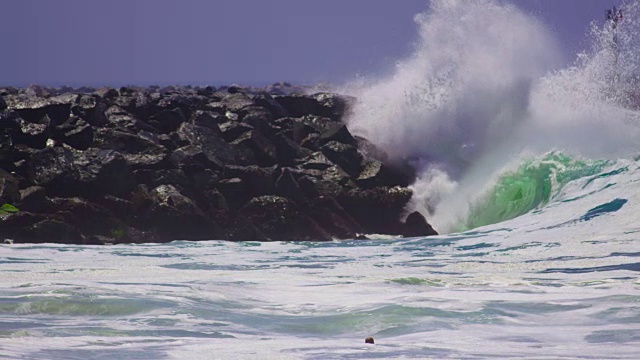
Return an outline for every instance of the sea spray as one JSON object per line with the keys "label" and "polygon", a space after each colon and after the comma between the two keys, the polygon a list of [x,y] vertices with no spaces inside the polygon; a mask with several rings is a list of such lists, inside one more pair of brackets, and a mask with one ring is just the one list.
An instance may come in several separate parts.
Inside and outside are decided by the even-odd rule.
{"label": "sea spray", "polygon": [[[639,13],[636,2],[625,7],[625,21],[614,29],[610,24],[594,23],[591,28],[592,48],[579,55],[574,65],[563,69],[557,42],[542,23],[511,5],[491,0],[474,1],[434,0],[426,13],[416,16],[420,38],[412,55],[398,62],[393,75],[350,86],[349,91],[359,98],[349,122],[351,131],[372,141],[386,150],[392,159],[409,161],[419,173],[409,211],[417,210],[428,216],[440,232],[497,221],[506,220],[509,216],[488,216],[482,222],[466,218],[478,213],[477,198],[495,195],[495,184],[507,164],[511,170],[518,167],[524,154],[543,154],[558,148],[572,155],[596,158],[614,158],[628,155],[637,150],[639,116],[634,107],[633,79],[638,61],[632,45],[636,42],[636,19],[626,21]],[[533,208],[527,205],[518,211],[505,211],[515,216]]]}

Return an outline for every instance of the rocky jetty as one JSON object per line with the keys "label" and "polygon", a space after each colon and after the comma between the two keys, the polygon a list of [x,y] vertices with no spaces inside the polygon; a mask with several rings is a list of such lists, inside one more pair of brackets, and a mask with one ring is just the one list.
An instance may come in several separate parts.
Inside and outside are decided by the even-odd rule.
{"label": "rocky jetty", "polygon": [[33,86],[24,89],[0,88],[0,204],[12,204],[20,211],[3,215],[0,221],[0,239],[11,239],[16,242],[49,242],[83,244],[132,243],[222,239],[236,241],[321,241],[355,238],[370,233],[416,236],[434,235],[435,231],[419,213],[411,213],[405,222],[400,220],[412,191],[407,187],[415,177],[406,165],[388,163],[383,152],[364,139],[352,136],[343,121],[352,99],[332,93],[300,94],[301,89],[282,83],[260,89],[235,86],[220,88],[206,87],[55,89]]}

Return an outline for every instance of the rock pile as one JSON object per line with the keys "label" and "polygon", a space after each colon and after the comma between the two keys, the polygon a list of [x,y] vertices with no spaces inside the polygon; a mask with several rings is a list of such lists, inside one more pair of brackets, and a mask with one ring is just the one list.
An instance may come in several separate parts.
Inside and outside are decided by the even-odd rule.
{"label": "rock pile", "polygon": [[133,242],[164,242],[179,239],[191,240],[224,239],[235,241],[255,240],[314,241],[352,238],[368,233],[426,236],[436,233],[419,213],[410,214],[406,223],[399,220],[412,192],[407,187],[414,178],[407,166],[387,164],[383,153],[366,140],[352,136],[342,120],[352,99],[332,93],[305,95],[286,92],[286,83],[260,90],[232,86],[223,89],[188,87],[152,88],[50,89],[34,86],[24,89],[0,88],[0,205],[8,202],[21,210],[0,220],[0,238],[10,238],[17,242],[49,242],[95,244]]}

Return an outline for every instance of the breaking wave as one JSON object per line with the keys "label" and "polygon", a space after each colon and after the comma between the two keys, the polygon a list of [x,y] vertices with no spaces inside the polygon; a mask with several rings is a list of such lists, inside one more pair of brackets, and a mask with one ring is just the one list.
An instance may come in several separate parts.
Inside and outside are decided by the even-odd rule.
{"label": "breaking wave", "polygon": [[509,4],[492,0],[467,1],[459,0],[433,0],[426,12],[415,17],[420,37],[412,55],[399,61],[390,75],[379,78],[364,78],[348,85],[346,91],[359,98],[348,124],[351,131],[370,140],[387,151],[392,160],[409,162],[419,173],[409,211],[419,210],[442,232],[490,224],[516,217],[548,202],[552,193],[569,180],[593,173],[595,165],[622,157],[633,157],[638,150],[640,115],[637,110],[640,93],[638,45],[639,6],[635,2],[624,5],[625,18],[618,26],[602,21],[594,21],[589,32],[591,47],[578,55],[572,65],[565,67],[557,41],[544,23]]}

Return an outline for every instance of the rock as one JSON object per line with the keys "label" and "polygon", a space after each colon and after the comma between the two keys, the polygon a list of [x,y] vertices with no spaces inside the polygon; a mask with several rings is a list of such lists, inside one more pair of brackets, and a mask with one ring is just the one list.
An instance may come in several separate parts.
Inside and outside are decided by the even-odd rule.
{"label": "rock", "polygon": [[365,232],[370,233],[401,235],[401,226],[399,218],[404,208],[413,194],[410,189],[397,186],[395,187],[380,187],[366,190],[360,189],[353,189],[338,195],[337,200],[348,213],[364,228]]}
{"label": "rock", "polygon": [[114,105],[108,108],[105,114],[109,124],[113,128],[117,128],[125,130],[125,129],[129,132],[136,133],[140,131],[147,131],[156,133],[160,131],[159,130],[147,123],[141,120],[136,118],[126,111],[119,106]]}
{"label": "rock", "polygon": [[275,189],[277,194],[286,198],[293,200],[296,204],[301,205],[305,205],[308,201],[289,168],[284,168],[280,170],[280,174],[276,180],[275,185]]}
{"label": "rock", "polygon": [[183,112],[180,108],[176,108],[171,110],[164,110],[152,116],[149,121],[150,125],[159,130],[159,132],[166,134],[177,130],[180,125],[186,121],[185,116]]}
{"label": "rock", "polygon": [[179,139],[184,141],[192,145],[199,146],[205,152],[219,159],[223,162],[228,164],[237,165],[245,164],[246,162],[243,155],[239,152],[237,148],[231,145],[226,143],[219,133],[210,128],[194,125],[187,123],[183,123],[180,127],[177,132]]}
{"label": "rock", "polygon": [[58,215],[65,223],[78,230],[85,235],[97,235],[112,236],[127,227],[122,221],[117,219],[113,213],[107,209],[101,206],[75,196],[74,198],[55,198],[51,200],[52,205]]}
{"label": "rock", "polygon": [[158,228],[162,235],[162,239],[166,241],[177,240],[213,240],[222,238],[222,233],[218,227],[212,222],[192,200],[182,194],[173,185],[161,185],[151,191],[151,197],[152,203],[148,211],[149,221],[154,228]]}
{"label": "rock", "polygon": [[254,129],[251,125],[246,124],[235,121],[229,121],[220,125],[219,128],[222,134],[225,141],[230,142],[235,140],[245,133]]}
{"label": "rock", "polygon": [[405,173],[397,168],[391,167],[376,160],[368,160],[370,161],[365,161],[364,166],[357,178],[356,181],[359,186],[365,189],[370,189],[375,187],[400,185],[401,186],[408,186],[412,181],[411,175]]}
{"label": "rock", "polygon": [[29,163],[29,177],[34,184],[46,187],[50,195],[67,196],[77,196],[90,198],[104,194],[120,195],[131,191],[135,185],[133,174],[126,161],[122,155],[114,151],[91,149],[84,152],[74,152],[70,150],[61,148],[47,148],[35,154]]}
{"label": "rock", "polygon": [[[353,99],[333,94],[297,95],[310,89],[282,83],[268,88],[283,95],[274,96],[257,87],[223,87],[219,89],[183,86],[155,87],[146,88],[131,86],[114,89],[86,90],[33,88],[21,91],[9,87],[0,90],[0,165],[15,181],[0,186],[0,192],[22,208],[20,213],[11,215],[0,225],[26,241],[45,241],[32,236],[44,236],[44,229],[62,233],[50,238],[88,244],[155,241],[168,241],[176,239],[287,240],[328,240],[332,237],[353,238],[368,232],[423,236],[432,233],[428,224],[419,214],[411,214],[404,223],[399,220],[411,193],[405,186],[413,180],[407,162],[400,159],[389,162],[385,154],[365,139],[353,137],[342,121]],[[21,215],[35,211],[40,214]]]}
{"label": "rock", "polygon": [[276,239],[280,241],[332,241],[331,236],[315,222],[311,219],[298,211],[297,205],[290,200],[282,197],[274,196],[262,196],[254,198],[239,210],[238,215],[242,218],[255,225],[258,230],[267,237],[271,239]]}
{"label": "rock", "polygon": [[20,194],[18,186],[18,181],[13,175],[2,169],[0,169],[0,206],[6,203],[13,205],[17,204],[20,200]]}
{"label": "rock", "polygon": [[243,190],[248,193],[249,196],[254,197],[264,195],[272,195],[275,191],[274,181],[276,176],[275,173],[275,167],[260,167],[255,165],[249,166],[237,166],[229,165],[224,168],[223,176],[227,179],[237,178],[242,180],[243,186]]}
{"label": "rock", "polygon": [[207,111],[197,110],[191,115],[190,121],[193,125],[207,127],[205,128],[210,128],[216,132],[220,131],[219,125],[225,121],[227,121],[225,117],[219,114],[212,111]]}
{"label": "rock", "polygon": [[54,130],[54,138],[78,150],[85,150],[93,145],[94,134],[93,129],[90,124],[79,118],[74,116],[72,116],[64,123],[58,126]]}
{"label": "rock", "polygon": [[55,220],[47,219],[23,228],[15,234],[16,239],[18,242],[39,243],[52,243],[75,244],[82,243],[83,240],[82,235],[79,230],[61,221]]}
{"label": "rock", "polygon": [[71,105],[67,103],[61,103],[51,99],[36,97],[31,97],[23,95],[10,95],[5,97],[5,100],[7,104],[7,109],[16,111],[22,119],[30,123],[40,123],[45,116],[49,117],[49,118],[52,123],[52,127],[67,120],[70,115],[70,111]]}
{"label": "rock", "polygon": [[34,123],[21,119],[19,121],[20,131],[17,137],[17,141],[35,149],[41,149],[45,147],[51,134],[51,121],[46,114],[44,117],[40,119],[40,123]]}
{"label": "rock", "polygon": [[320,134],[320,141],[324,143],[333,141],[345,144],[356,146],[358,141],[353,137],[344,124],[336,124],[328,127],[325,131]]}
{"label": "rock", "polygon": [[46,196],[46,189],[41,186],[31,186],[23,190],[20,190],[20,196],[19,207],[21,211],[38,212],[46,212],[48,208],[52,205]]}
{"label": "rock", "polygon": [[403,225],[402,230],[402,237],[413,237],[432,236],[439,235],[420,213],[416,211],[411,213],[406,219]]}
{"label": "rock", "polygon": [[106,115],[107,107],[101,98],[97,95],[81,94],[76,99],[75,103],[72,105],[71,110],[73,114],[81,118],[91,125],[97,127],[105,126],[109,121]]}
{"label": "rock", "polygon": [[167,150],[162,146],[144,138],[138,135],[110,129],[98,129],[94,135],[94,146],[100,149],[113,150],[122,154],[133,169],[147,168],[150,169],[158,169],[163,167],[167,156]]}
{"label": "rock", "polygon": [[362,167],[361,164],[363,160],[363,156],[360,154],[355,146],[345,144],[335,141],[330,141],[321,148],[323,154],[332,162],[336,164],[352,176],[359,174]]}
{"label": "rock", "polygon": [[202,171],[208,169],[221,170],[224,166],[224,164],[210,152],[206,152],[202,151],[201,147],[194,145],[189,145],[175,150],[169,157],[169,161],[177,168],[179,168],[189,174]]}
{"label": "rock", "polygon": [[374,338],[370,337],[368,337],[365,339],[365,343],[368,344],[374,344]]}
{"label": "rock", "polygon": [[243,134],[231,143],[232,144],[245,147],[251,151],[257,165],[262,166],[270,166],[277,163],[276,147],[266,138],[256,131],[252,130]]}

